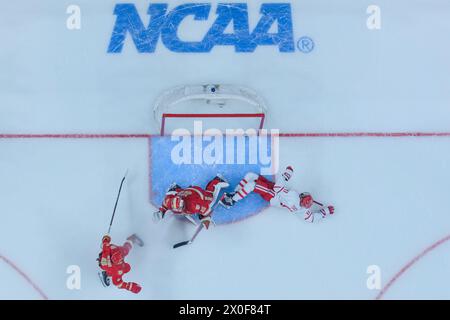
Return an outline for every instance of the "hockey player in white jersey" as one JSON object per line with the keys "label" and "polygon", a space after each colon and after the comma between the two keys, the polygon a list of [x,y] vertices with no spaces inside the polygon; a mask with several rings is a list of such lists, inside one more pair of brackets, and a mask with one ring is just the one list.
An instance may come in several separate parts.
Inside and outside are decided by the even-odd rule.
{"label": "hockey player in white jersey", "polygon": [[296,191],[286,187],[286,183],[290,180],[293,174],[293,168],[289,165],[282,174],[273,182],[258,174],[251,172],[247,173],[235,189],[234,193],[225,193],[221,199],[220,204],[229,208],[246,197],[249,193],[254,192],[258,194],[264,199],[269,202],[271,206],[286,208],[291,212],[298,214],[303,213],[305,221],[311,222],[325,217],[334,213],[334,206],[325,206],[313,200],[312,196],[306,192],[300,194]]}

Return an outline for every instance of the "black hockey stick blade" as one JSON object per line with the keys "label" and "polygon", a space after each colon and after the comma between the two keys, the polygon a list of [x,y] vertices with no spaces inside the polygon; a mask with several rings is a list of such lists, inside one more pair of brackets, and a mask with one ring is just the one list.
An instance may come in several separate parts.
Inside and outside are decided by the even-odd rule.
{"label": "black hockey stick blade", "polygon": [[182,246],[187,245],[193,243],[193,242],[202,229],[203,229],[204,225],[203,223],[199,223],[201,224],[198,226],[196,231],[192,238],[189,240],[178,243],[173,246],[174,249],[179,247]]}
{"label": "black hockey stick blade", "polygon": [[174,245],[173,246],[174,249],[179,247],[187,245],[191,243],[193,243],[189,240],[181,242],[180,242]]}

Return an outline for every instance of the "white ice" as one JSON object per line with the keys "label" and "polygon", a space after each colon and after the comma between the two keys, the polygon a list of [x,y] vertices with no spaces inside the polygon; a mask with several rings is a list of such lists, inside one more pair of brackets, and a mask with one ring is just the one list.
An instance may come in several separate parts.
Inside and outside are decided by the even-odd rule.
{"label": "white ice", "polygon": [[[336,206],[336,215],[317,224],[309,224],[281,209],[269,209],[245,221],[202,231],[192,246],[172,250],[172,244],[189,238],[194,230],[192,225],[172,218],[155,225],[150,219],[155,208],[148,201],[148,139],[0,139],[0,255],[15,264],[51,299],[374,299],[380,291],[367,288],[367,267],[379,265],[383,286],[410,261],[430,245],[450,234],[450,210],[447,203],[450,187],[450,137],[409,137],[387,138],[354,137],[350,138],[281,138],[280,165],[293,165],[297,172],[290,184]],[[160,43],[155,54],[138,54],[129,38],[121,54],[106,54],[115,18],[112,12],[116,1],[77,1],[82,13],[81,30],[67,30],[66,9],[72,1],[43,0],[38,2],[19,0],[0,4],[0,134],[56,134],[76,133],[97,134],[157,133],[158,129],[152,118],[151,106],[160,92],[175,85],[198,83],[235,83],[252,87],[266,99],[270,107],[267,127],[289,132],[450,132],[449,56],[450,8],[448,1],[379,1],[382,21],[381,30],[368,30],[366,9],[373,1],[292,1],[295,38],[307,35],[314,39],[317,48],[311,53],[280,53],[273,47],[258,48],[255,53],[237,54],[231,48],[217,47],[209,54],[180,54],[169,52]],[[138,232],[147,244],[142,248],[134,248],[129,257],[133,270],[124,279],[141,283],[145,289],[138,295],[102,287],[98,281],[96,260],[102,234],[106,232],[120,179],[128,167],[129,171],[112,232],[114,242],[120,243],[132,232]],[[392,285],[384,297],[388,299],[450,299],[450,242],[445,242],[419,260]],[[0,299],[37,299],[42,298],[17,271],[0,258]],[[81,290],[69,290],[66,285],[70,265],[81,267]],[[248,1],[253,26],[262,1]],[[148,1],[135,1],[145,24]],[[170,1],[171,6],[185,2]]]}

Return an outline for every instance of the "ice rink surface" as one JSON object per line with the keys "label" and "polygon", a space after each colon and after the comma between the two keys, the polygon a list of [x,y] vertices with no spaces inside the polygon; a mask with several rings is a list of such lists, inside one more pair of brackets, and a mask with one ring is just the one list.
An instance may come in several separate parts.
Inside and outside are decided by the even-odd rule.
{"label": "ice rink surface", "polygon": [[[172,53],[160,41],[154,53],[138,53],[129,37],[121,53],[106,52],[115,22],[114,9],[117,1],[76,1],[81,10],[81,30],[69,30],[66,26],[68,1],[45,0],[29,2],[23,0],[0,4],[0,35],[4,41],[0,53],[0,251],[1,299],[375,299],[450,299],[450,210],[446,203],[450,189],[450,120],[449,57],[450,5],[447,1],[268,1],[291,3],[294,38],[309,36],[315,43],[314,51],[281,53],[273,46],[263,46],[250,53],[236,53],[233,47],[217,46],[209,53]],[[193,225],[173,217],[156,224],[151,219],[158,203],[151,202],[153,167],[149,155],[153,152],[150,135],[158,135],[159,128],[152,118],[152,105],[159,94],[172,86],[196,83],[230,83],[248,86],[258,91],[269,106],[266,127],[298,135],[280,138],[280,166],[292,165],[296,171],[290,185],[300,191],[308,191],[319,200],[336,206],[336,215],[312,225],[282,209],[268,208],[245,220],[202,231],[193,245],[173,250],[172,244],[188,239],[194,231]],[[124,279],[142,284],[144,290],[138,295],[102,287],[98,279],[96,259],[102,234],[106,233],[120,180],[127,168],[128,176],[120,199],[112,232],[113,242],[120,244],[132,231],[141,235],[147,246],[133,249],[128,259],[133,269]],[[191,40],[204,34],[214,20],[198,21],[188,17],[180,27],[179,37]],[[368,5],[377,4],[381,10],[381,30],[369,30],[366,25]],[[81,290],[67,289],[68,267],[76,265],[81,269]],[[381,272],[381,289],[368,289],[368,267],[376,265]],[[256,25],[262,1],[247,1],[251,28]],[[149,1],[134,1],[145,26]],[[168,1],[170,9],[187,2]]]}

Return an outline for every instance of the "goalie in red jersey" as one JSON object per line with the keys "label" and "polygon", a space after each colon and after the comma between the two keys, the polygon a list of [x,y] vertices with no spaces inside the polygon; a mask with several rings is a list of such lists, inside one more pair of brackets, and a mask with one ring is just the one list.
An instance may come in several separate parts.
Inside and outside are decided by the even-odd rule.
{"label": "goalie in red jersey", "polygon": [[165,197],[161,206],[158,211],[154,213],[154,218],[158,221],[164,218],[167,211],[171,211],[176,215],[185,215],[189,220],[193,221],[190,215],[198,214],[202,223],[208,228],[211,221],[212,206],[216,203],[221,189],[228,187],[230,185],[219,175],[218,175],[208,183],[205,190],[198,186],[190,186],[183,189],[178,184],[173,184],[166,193]]}

